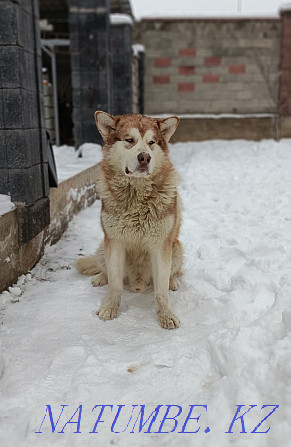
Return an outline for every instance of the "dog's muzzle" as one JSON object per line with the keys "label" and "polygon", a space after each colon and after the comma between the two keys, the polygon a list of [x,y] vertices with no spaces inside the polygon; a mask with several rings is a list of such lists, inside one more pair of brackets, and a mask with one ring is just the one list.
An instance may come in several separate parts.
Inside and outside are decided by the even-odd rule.
{"label": "dog's muzzle", "polygon": [[137,159],[138,163],[136,169],[132,172],[126,167],[125,171],[128,175],[136,173],[140,173],[149,174],[149,166],[151,159],[152,158],[150,154],[146,152],[142,152],[138,154]]}

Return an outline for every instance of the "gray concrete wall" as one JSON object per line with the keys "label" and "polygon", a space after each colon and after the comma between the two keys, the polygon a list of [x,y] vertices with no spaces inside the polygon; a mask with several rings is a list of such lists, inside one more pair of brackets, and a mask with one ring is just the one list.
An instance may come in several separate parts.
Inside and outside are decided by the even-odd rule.
{"label": "gray concrete wall", "polygon": [[1,62],[0,83],[0,193],[10,195],[13,201],[19,204],[20,222],[20,238],[25,243],[49,223],[49,192],[48,171],[46,151],[46,141],[42,87],[41,68],[41,58],[38,5],[38,0],[27,1],[23,0],[2,0],[0,18],[0,58]]}
{"label": "gray concrete wall", "polygon": [[132,85],[132,59],[131,36],[132,27],[131,24],[111,24],[110,38],[111,42],[112,77],[113,108],[112,113],[116,115],[124,114],[133,112]]}
{"label": "gray concrete wall", "polygon": [[74,215],[94,202],[98,196],[96,188],[96,179],[99,174],[99,165],[95,165],[60,183],[59,188],[52,188],[50,192],[50,225],[24,245],[19,242],[20,237],[19,230],[19,219],[18,210],[16,209],[0,216],[0,293],[6,288],[13,284],[21,274],[26,274],[38,261],[42,255],[46,244],[54,244],[63,234]]}
{"label": "gray concrete wall", "polygon": [[146,49],[145,58],[145,112],[149,114],[168,113],[184,114],[189,113],[275,113],[278,109],[278,91],[280,52],[281,20],[277,19],[267,20],[176,20],[148,19],[135,24],[134,41],[144,44]]}
{"label": "gray concrete wall", "polygon": [[72,78],[73,96],[73,117],[75,145],[78,146],[85,142],[101,143],[101,138],[96,129],[94,118],[94,112],[97,110],[103,110],[110,113],[112,105],[111,92],[112,94],[110,69],[109,0],[68,0],[69,6]]}

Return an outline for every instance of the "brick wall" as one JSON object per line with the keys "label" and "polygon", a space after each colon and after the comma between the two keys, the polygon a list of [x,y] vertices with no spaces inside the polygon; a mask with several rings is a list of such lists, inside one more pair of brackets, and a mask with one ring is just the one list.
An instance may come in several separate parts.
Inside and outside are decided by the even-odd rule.
{"label": "brick wall", "polygon": [[145,112],[149,114],[168,113],[184,114],[189,113],[275,113],[278,108],[278,85],[279,75],[281,23],[280,19],[258,20],[196,20],[146,19],[136,24],[134,37],[136,41],[145,45]]}

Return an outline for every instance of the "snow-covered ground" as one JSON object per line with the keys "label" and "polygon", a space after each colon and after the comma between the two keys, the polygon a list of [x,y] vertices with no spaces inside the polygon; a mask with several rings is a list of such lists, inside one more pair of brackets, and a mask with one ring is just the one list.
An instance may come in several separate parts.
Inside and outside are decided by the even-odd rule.
{"label": "snow-covered ground", "polygon": [[[179,291],[170,293],[171,305],[182,322],[179,330],[167,331],[158,327],[152,291],[143,296],[124,291],[120,317],[110,322],[100,321],[94,312],[105,298],[107,287],[93,288],[88,277],[81,276],[68,266],[79,256],[91,253],[102,238],[99,220],[100,202],[76,216],[63,238],[54,246],[47,248],[44,256],[31,273],[20,278],[18,284],[0,296],[0,347],[0,444],[6,447],[25,446],[150,446],[257,447],[290,446],[291,428],[291,139],[277,143],[269,140],[258,143],[241,141],[174,144],[171,148],[171,158],[183,177],[181,192],[184,204],[184,220],[181,237],[185,250],[185,271]],[[139,434],[139,420],[135,425],[141,406],[145,404],[143,424],[159,404],[156,421],[149,427],[150,419]],[[166,410],[170,404],[168,418],[178,414],[176,431],[169,433],[175,426],[175,420],[169,419],[160,427]],[[60,418],[53,434],[48,411],[41,427],[47,406],[51,405],[54,424]],[[231,424],[238,405],[242,405],[240,415],[254,405],[242,420],[238,419]],[[95,405],[113,405],[105,408],[94,433],[90,433],[101,410]],[[203,405],[208,407],[193,407],[192,417],[183,428],[190,405]],[[256,429],[262,419],[274,409],[273,414]],[[111,433],[111,424],[118,413],[116,423]],[[188,434],[180,431],[195,431],[200,427],[199,432]]]}
{"label": "snow-covered ground", "polygon": [[[102,153],[101,146],[96,144],[89,143],[85,143],[79,147],[77,152],[74,147],[65,145],[61,146],[53,146],[54,155],[58,174],[58,179],[59,183],[88,168],[101,161],[102,157]],[[79,154],[81,152],[83,156],[80,159]]]}

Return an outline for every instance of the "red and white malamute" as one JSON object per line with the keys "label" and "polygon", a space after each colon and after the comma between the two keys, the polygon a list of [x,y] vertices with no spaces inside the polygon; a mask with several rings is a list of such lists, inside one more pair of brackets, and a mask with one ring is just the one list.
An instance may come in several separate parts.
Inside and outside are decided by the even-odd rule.
{"label": "red and white malamute", "polygon": [[179,327],[179,320],[168,305],[168,289],[177,290],[179,286],[178,279],[181,273],[183,255],[179,235],[181,220],[181,204],[177,189],[179,177],[169,158],[167,143],[177,128],[179,118],[174,116],[164,119],[156,119],[137,114],[118,116],[113,116],[99,110],[95,114],[96,125],[104,140],[103,159],[100,165],[100,177],[98,181],[98,188],[102,205],[101,214],[101,223],[104,233],[104,239],[94,256],[84,257],[76,261],[75,265],[79,272],[86,275],[94,275],[91,283],[95,286],[102,286],[108,283],[108,297],[97,312],[100,319],[109,320],[117,317],[120,305],[124,281],[128,283],[131,291],[142,293],[153,282],[159,323],[163,328],[170,329]]}

